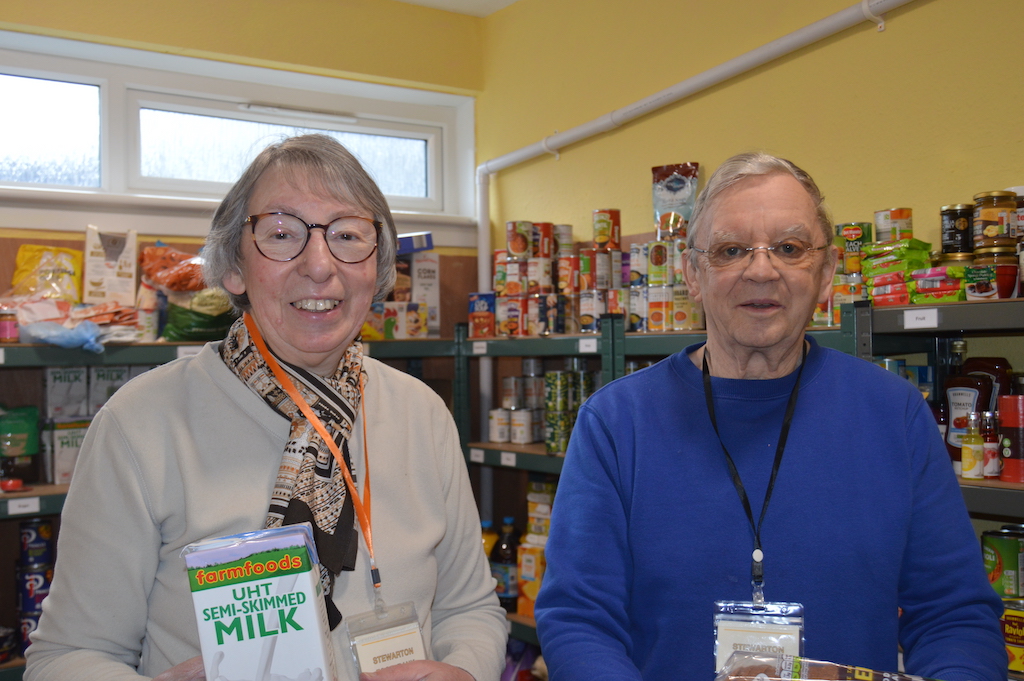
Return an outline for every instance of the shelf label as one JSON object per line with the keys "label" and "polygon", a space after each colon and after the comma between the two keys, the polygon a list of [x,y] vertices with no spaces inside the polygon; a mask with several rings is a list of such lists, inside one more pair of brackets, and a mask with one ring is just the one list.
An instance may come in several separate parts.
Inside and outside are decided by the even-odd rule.
{"label": "shelf label", "polygon": [[927,308],[923,309],[909,309],[904,311],[904,329],[933,329],[938,328],[938,312],[937,308]]}
{"label": "shelf label", "polygon": [[487,341],[474,341],[472,344],[472,355],[485,355],[487,352]]}
{"label": "shelf label", "polygon": [[5,352],[4,348],[0,348],[0,364],[4,364],[5,362]]}
{"label": "shelf label", "polygon": [[176,350],[176,357],[179,358],[196,355],[201,351],[204,346],[202,345],[187,345],[185,346],[178,346]]}
{"label": "shelf label", "polygon": [[516,453],[503,451],[500,454],[500,465],[508,467],[516,467],[516,459],[517,461]]}
{"label": "shelf label", "polygon": [[40,497],[26,497],[22,498],[12,499],[8,501],[8,515],[18,515],[39,513],[41,508]]}
{"label": "shelf label", "polygon": [[598,351],[596,338],[581,338],[578,342],[578,352],[582,354],[587,353],[597,353]]}
{"label": "shelf label", "polygon": [[485,457],[484,450],[477,448],[470,448],[470,461],[476,463],[484,463]]}

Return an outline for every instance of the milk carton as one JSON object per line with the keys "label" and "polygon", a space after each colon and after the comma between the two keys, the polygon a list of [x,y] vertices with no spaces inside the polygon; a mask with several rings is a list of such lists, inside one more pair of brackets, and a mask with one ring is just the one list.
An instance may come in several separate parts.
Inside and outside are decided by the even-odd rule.
{"label": "milk carton", "polygon": [[195,609],[207,679],[244,679],[258,681],[310,679],[336,681],[338,677],[317,562],[318,558],[309,524],[301,524],[211,539],[191,544],[183,550]]}

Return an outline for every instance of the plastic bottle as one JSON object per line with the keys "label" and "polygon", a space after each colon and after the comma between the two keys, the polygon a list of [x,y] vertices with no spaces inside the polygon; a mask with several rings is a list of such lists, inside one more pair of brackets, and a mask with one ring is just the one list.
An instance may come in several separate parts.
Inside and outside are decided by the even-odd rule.
{"label": "plastic bottle", "polygon": [[963,373],[970,375],[978,375],[988,377],[992,382],[993,386],[989,403],[978,406],[978,411],[996,411],[998,407],[998,396],[1010,394],[1012,389],[1012,381],[1011,377],[1012,367],[1008,359],[1001,357],[969,357],[964,359],[963,368]]}
{"label": "plastic bottle", "polygon": [[961,457],[961,439],[966,431],[968,414],[972,412],[980,412],[989,404],[992,390],[992,381],[986,376],[964,374],[962,370],[967,347],[966,340],[956,340],[951,343],[951,362],[949,375],[944,384],[943,395],[946,405],[948,424],[946,436],[947,449],[957,476],[962,474]]}
{"label": "plastic bottle", "polygon": [[983,479],[984,447],[984,441],[980,433],[980,421],[981,417],[978,412],[971,412],[968,416],[967,428],[961,439],[961,459],[962,465],[961,478],[966,479]]}
{"label": "plastic bottle", "polygon": [[498,534],[493,528],[492,521],[488,520],[481,521],[482,535],[484,554],[489,558],[494,546],[497,542],[499,538]]}
{"label": "plastic bottle", "polygon": [[492,574],[497,581],[496,590],[501,606],[509,613],[517,613],[518,589],[518,576],[517,565],[518,541],[515,530],[513,517],[508,516],[503,519],[502,532],[490,555],[490,559]]}
{"label": "plastic bottle", "polygon": [[1001,471],[1000,440],[996,413],[991,411],[983,411],[981,416],[980,432],[983,440],[983,474],[985,479],[999,479]]}

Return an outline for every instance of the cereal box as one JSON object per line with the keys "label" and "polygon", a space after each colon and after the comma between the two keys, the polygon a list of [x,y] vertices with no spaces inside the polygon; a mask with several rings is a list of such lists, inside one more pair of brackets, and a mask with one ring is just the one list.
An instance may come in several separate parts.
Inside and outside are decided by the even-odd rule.
{"label": "cereal box", "polygon": [[309,524],[301,524],[206,540],[191,544],[183,550],[195,609],[205,670],[207,679],[319,679],[323,681],[336,681],[338,676],[317,563],[318,559]]}
{"label": "cereal box", "polygon": [[496,301],[494,292],[470,293],[468,314],[469,324],[469,337],[474,338],[495,336],[495,321]]}

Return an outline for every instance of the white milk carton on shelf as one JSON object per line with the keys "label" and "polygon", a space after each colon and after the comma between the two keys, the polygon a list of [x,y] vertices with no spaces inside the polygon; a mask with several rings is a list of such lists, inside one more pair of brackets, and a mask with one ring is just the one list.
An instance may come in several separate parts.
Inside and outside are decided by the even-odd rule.
{"label": "white milk carton on shelf", "polygon": [[320,681],[337,681],[338,675],[319,575],[318,559],[309,524],[300,524],[206,540],[191,544],[183,549],[195,610],[207,679],[251,679],[257,681],[316,679]]}

